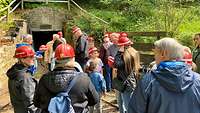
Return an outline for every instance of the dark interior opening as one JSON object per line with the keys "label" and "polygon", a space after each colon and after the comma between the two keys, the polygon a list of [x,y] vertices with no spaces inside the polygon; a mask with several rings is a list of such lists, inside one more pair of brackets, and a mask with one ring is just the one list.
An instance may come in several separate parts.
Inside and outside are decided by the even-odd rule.
{"label": "dark interior opening", "polygon": [[46,45],[47,43],[48,42],[52,40],[53,34],[57,34],[58,31],[34,31],[32,32],[33,38],[33,43],[35,51],[38,51],[40,46],[42,45]]}

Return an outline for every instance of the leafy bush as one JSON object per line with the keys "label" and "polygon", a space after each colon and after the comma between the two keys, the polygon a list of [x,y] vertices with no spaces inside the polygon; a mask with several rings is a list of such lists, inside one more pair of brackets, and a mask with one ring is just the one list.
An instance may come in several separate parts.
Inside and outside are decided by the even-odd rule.
{"label": "leafy bush", "polygon": [[[9,3],[13,0],[0,0],[0,9],[2,9],[9,5]],[[0,17],[5,14],[6,14],[5,10],[4,12],[0,12]]]}

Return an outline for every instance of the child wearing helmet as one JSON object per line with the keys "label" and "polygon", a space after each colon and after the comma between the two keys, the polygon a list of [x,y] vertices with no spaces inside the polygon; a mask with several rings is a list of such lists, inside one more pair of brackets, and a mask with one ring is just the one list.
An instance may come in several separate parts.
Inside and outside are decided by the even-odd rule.
{"label": "child wearing helmet", "polygon": [[103,69],[102,71],[103,63],[99,57],[99,53],[97,48],[96,47],[92,47],[91,49],[90,47],[88,51],[90,58],[87,62],[86,65],[86,71],[91,72],[89,71],[88,71],[89,65],[90,67],[90,62],[94,62],[97,63],[97,70],[98,72],[103,74]]}
{"label": "child wearing helmet", "polygon": [[29,46],[21,46],[17,48],[16,48],[14,57],[18,59],[18,62],[13,65],[6,73],[9,79],[8,82],[9,91],[10,95],[11,104],[12,104],[14,109],[14,113],[34,113],[37,111],[39,111],[40,110],[33,105],[33,98],[35,90],[37,83],[37,81],[31,76],[31,72],[28,70],[30,66],[32,66],[34,63],[34,57],[35,53],[31,47]]}

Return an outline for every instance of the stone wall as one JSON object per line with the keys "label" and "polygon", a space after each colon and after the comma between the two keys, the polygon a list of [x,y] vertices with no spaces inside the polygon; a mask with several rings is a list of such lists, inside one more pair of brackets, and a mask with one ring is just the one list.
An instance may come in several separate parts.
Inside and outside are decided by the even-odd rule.
{"label": "stone wall", "polygon": [[32,10],[26,14],[25,15],[27,16],[25,16],[29,24],[29,29],[32,31],[57,31],[62,30],[63,24],[63,23],[66,19],[66,16],[64,11],[61,11],[47,7],[39,7],[41,8],[36,8]]}
{"label": "stone wall", "polygon": [[4,45],[0,47],[0,63],[1,61],[0,66],[0,98],[1,102],[0,104],[0,108],[4,106],[9,103],[8,87],[7,85],[8,79],[6,75],[7,70],[16,62],[16,59],[14,58],[13,57],[15,49],[15,45]]}
{"label": "stone wall", "polygon": [[[16,43],[20,43],[21,39],[22,38],[20,38],[22,34],[26,34],[27,32],[27,23],[25,21],[19,20],[23,23],[22,25],[24,26],[20,26],[20,30],[18,36],[17,36],[15,41],[14,43],[10,42],[6,42],[5,44],[0,44],[0,109],[6,105],[8,105],[10,101],[8,90],[8,84],[7,86],[8,79],[6,75],[7,70],[14,64],[17,62],[17,59],[13,58],[15,51],[16,46],[15,48]],[[5,36],[4,38],[6,38]]]}

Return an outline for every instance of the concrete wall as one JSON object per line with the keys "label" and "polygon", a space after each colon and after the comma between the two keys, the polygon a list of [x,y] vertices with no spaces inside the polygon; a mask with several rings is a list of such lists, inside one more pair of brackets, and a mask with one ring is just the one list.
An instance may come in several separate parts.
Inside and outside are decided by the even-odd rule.
{"label": "concrete wall", "polygon": [[32,31],[58,31],[62,30],[63,24],[63,23],[66,19],[65,17],[65,13],[64,11],[60,11],[47,7],[40,7],[42,8],[37,8],[32,10],[26,14],[26,17],[29,24],[29,29]]}

